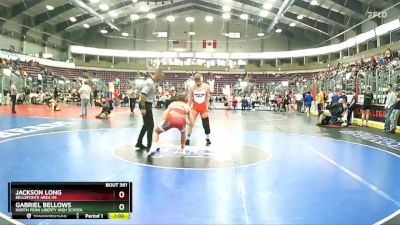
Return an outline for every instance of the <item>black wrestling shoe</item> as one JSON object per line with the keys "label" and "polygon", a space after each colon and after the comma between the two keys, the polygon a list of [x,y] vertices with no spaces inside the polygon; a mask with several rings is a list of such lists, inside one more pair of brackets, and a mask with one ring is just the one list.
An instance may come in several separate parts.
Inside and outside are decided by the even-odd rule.
{"label": "black wrestling shoe", "polygon": [[185,145],[189,146],[190,144],[190,139],[186,139],[185,144]]}
{"label": "black wrestling shoe", "polygon": [[148,148],[141,143],[137,143],[135,146],[135,147],[140,149],[140,150]]}
{"label": "black wrestling shoe", "polygon": [[212,145],[211,144],[211,143],[210,139],[207,138],[206,141],[206,146]]}

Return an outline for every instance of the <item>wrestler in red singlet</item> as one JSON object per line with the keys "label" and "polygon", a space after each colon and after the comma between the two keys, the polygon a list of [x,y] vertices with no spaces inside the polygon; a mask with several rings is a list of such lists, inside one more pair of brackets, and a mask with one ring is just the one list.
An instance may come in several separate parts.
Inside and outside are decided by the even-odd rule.
{"label": "wrestler in red singlet", "polygon": [[161,125],[159,126],[160,130],[164,132],[172,128],[175,128],[181,131],[181,132],[185,131],[186,125],[186,116],[189,112],[190,109],[187,104],[186,104],[182,102],[173,102],[170,104],[171,108],[170,110],[167,114],[165,119]]}
{"label": "wrestler in red singlet", "polygon": [[192,113],[190,108],[185,102],[187,95],[185,94],[180,94],[176,102],[172,102],[164,112],[163,115],[163,122],[154,130],[153,135],[153,143],[148,155],[149,156],[153,155],[159,148],[158,144],[159,138],[159,134],[166,131],[170,130],[172,128],[178,129],[181,133],[181,154],[183,154],[185,145],[186,135],[186,127],[187,119],[189,120],[189,124],[191,127],[194,122],[193,121]]}

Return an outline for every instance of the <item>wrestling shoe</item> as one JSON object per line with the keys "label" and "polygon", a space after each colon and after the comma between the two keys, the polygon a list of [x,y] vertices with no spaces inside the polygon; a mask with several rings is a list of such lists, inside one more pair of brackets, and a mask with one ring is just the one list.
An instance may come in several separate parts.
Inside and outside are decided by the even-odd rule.
{"label": "wrestling shoe", "polygon": [[140,150],[148,148],[141,143],[137,143],[135,146],[135,147],[140,149]]}
{"label": "wrestling shoe", "polygon": [[211,143],[210,139],[207,138],[206,141],[206,146],[212,145],[211,144]]}
{"label": "wrestling shoe", "polygon": [[186,139],[185,144],[186,145],[190,145],[190,139]]}
{"label": "wrestling shoe", "polygon": [[175,153],[173,154],[183,156],[186,154],[186,150],[179,148],[175,151]]}
{"label": "wrestling shoe", "polygon": [[159,148],[153,147],[151,147],[148,152],[147,155],[149,157],[153,156],[158,150],[159,152]]}

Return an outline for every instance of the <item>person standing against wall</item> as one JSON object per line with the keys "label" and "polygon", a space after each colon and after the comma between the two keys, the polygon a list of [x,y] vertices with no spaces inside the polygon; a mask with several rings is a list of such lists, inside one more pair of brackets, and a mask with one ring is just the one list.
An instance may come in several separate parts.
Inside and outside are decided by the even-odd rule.
{"label": "person standing against wall", "polygon": [[386,97],[386,101],[385,106],[386,115],[384,129],[385,132],[389,132],[390,130],[390,118],[393,111],[393,107],[395,103],[396,98],[396,94],[393,91],[393,86],[390,84],[389,83],[387,89],[388,93]]}
{"label": "person standing against wall", "polygon": [[370,112],[371,106],[373,99],[373,94],[370,87],[367,87],[366,91],[364,93],[364,100],[362,109],[361,126],[364,126],[364,120],[366,121],[365,126],[368,127],[368,123]]}
{"label": "person standing against wall", "polygon": [[352,125],[352,115],[354,111],[356,108],[356,107],[358,100],[358,96],[355,90],[353,93],[352,91],[353,96],[349,104],[348,103],[348,108],[347,121],[348,125]]}
{"label": "person standing against wall", "polygon": [[396,98],[395,103],[393,107],[393,111],[391,115],[391,120],[390,133],[395,133],[397,128],[398,120],[400,113],[400,92],[398,92]]}
{"label": "person standing against wall", "polygon": [[320,92],[317,95],[316,103],[317,103],[318,116],[323,113],[324,109],[324,101],[325,97],[324,90],[323,88],[320,88]]}
{"label": "person standing against wall", "polygon": [[15,114],[16,112],[15,107],[17,98],[17,94],[18,94],[17,88],[15,84],[15,81],[12,81],[11,83],[10,90],[10,94],[12,105],[12,113]]}
{"label": "person standing against wall", "polygon": [[[151,147],[152,143],[152,138],[154,126],[154,121],[153,117],[152,108],[153,101],[155,97],[156,91],[156,82],[164,80],[164,74],[162,70],[158,69],[148,78],[146,80],[140,94],[140,99],[139,106],[143,119],[143,125],[140,132],[137,142],[135,146],[140,149],[147,149],[148,152]],[[147,146],[143,145],[142,140],[147,132]]]}
{"label": "person standing against wall", "polygon": [[90,101],[90,96],[92,91],[90,86],[85,84],[85,81],[82,81],[82,85],[78,92],[80,94],[81,104],[81,117],[87,117],[88,106]]}

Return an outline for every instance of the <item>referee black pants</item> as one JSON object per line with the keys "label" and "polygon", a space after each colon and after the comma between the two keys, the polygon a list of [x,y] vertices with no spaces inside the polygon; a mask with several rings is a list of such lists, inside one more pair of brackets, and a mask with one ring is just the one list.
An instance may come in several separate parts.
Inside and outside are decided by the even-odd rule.
{"label": "referee black pants", "polygon": [[16,112],[15,107],[17,99],[16,100],[16,95],[11,95],[10,98],[11,96],[12,108],[12,113],[15,113]]}
{"label": "referee black pants", "polygon": [[136,98],[131,98],[129,99],[130,101],[130,108],[132,114],[134,111],[134,110],[136,103]]}
{"label": "referee black pants", "polygon": [[154,123],[152,111],[152,103],[148,102],[146,102],[145,105],[146,110],[146,114],[143,117],[143,125],[140,132],[137,143],[141,144],[143,140],[143,138],[147,131],[147,148],[150,148],[152,144],[152,138],[154,126]]}

